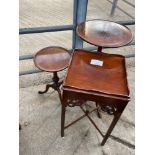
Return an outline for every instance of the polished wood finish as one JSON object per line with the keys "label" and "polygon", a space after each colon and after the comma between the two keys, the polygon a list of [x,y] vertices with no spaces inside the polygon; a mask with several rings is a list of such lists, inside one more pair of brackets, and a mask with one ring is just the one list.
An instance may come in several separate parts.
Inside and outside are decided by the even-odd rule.
{"label": "polished wood finish", "polygon": [[43,49],[36,53],[34,57],[34,62],[37,68],[39,68],[41,70],[48,72],[57,72],[62,70],[68,67],[69,59],[70,61],[70,56],[69,52],[65,49],[61,47],[47,47]]}
{"label": "polished wood finish", "polygon": [[[104,145],[120,117],[123,111],[130,99],[129,95],[129,91],[127,81],[127,77],[125,65],[125,58],[121,55],[101,53],[95,53],[87,51],[80,49],[76,49],[72,57],[69,68],[68,67],[68,72],[63,84],[62,104],[61,123],[61,136],[64,137],[64,129],[65,129],[76,122],[81,119],[85,116],[89,119],[94,126],[99,132],[103,138],[101,145]],[[112,107],[114,111],[114,117],[112,122],[105,136],[102,133],[95,123],[89,115],[91,111],[84,110],[83,106],[86,101],[94,101],[98,107],[94,110],[100,110],[106,106]],[[71,103],[69,102],[73,101],[73,106],[80,106],[80,107],[85,114],[79,118],[69,125],[65,126],[65,112],[66,108]],[[98,66],[90,64],[90,61],[93,59],[104,61],[103,66]]]}
{"label": "polished wood finish", "polygon": [[[69,67],[68,72],[68,74],[64,82],[65,87],[69,87],[95,92],[118,96],[128,97],[129,93],[129,91],[127,85],[126,73],[125,64],[125,60],[123,56],[114,54],[98,53],[98,54],[82,50],[79,49],[74,52],[74,55]],[[90,63],[92,59],[103,61],[103,66],[91,65]]]}
{"label": "polished wood finish", "polygon": [[43,94],[47,92],[50,89],[48,88],[52,88],[58,92],[59,96],[60,99],[61,97],[61,93],[59,88],[63,81],[59,81],[59,76],[58,78],[57,72],[63,70],[68,67],[69,62],[70,58],[70,56],[69,52],[65,49],[61,47],[47,47],[43,49],[42,49],[38,52],[35,54],[34,58],[34,62],[35,66],[41,70],[48,72],[54,73],[53,74],[53,83],[51,84],[47,84],[45,89],[44,91],[40,91],[37,93],[42,94]]}
{"label": "polished wood finish", "polygon": [[[107,47],[118,47],[123,46],[131,42],[133,37],[130,29],[127,27],[114,22],[105,20],[96,19],[94,20],[90,20],[82,23],[78,25],[76,30],[78,35],[84,40],[89,43],[99,47],[98,48],[97,51],[98,53],[103,52],[102,48]],[[108,106],[106,107],[101,107],[105,110],[104,111],[108,112],[109,115],[113,114],[113,110]]]}
{"label": "polished wood finish", "polygon": [[123,46],[131,42],[133,37],[131,32],[130,29],[124,26],[114,22],[110,21],[96,19],[94,20],[90,20],[82,23],[78,25],[76,30],[78,35],[84,40],[89,43],[100,47],[118,47]]}
{"label": "polished wood finish", "polygon": [[50,88],[51,88],[57,91],[60,99],[61,99],[61,94],[60,87],[63,82],[63,80],[60,80],[59,82],[59,76],[58,78],[57,72],[53,72],[53,76],[52,80],[53,78],[53,83],[51,84],[47,84],[45,90],[43,91],[38,91],[39,94],[43,94],[47,92],[49,89]]}

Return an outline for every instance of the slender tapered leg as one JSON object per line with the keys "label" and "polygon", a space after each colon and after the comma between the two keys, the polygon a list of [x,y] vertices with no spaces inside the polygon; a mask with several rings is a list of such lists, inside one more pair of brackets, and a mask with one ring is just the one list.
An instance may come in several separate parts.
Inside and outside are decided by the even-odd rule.
{"label": "slender tapered leg", "polygon": [[[98,118],[101,118],[101,115],[98,109],[97,110],[97,114]],[[96,101],[96,107],[98,107],[98,103]]]}
{"label": "slender tapered leg", "polygon": [[121,115],[121,113],[114,115],[113,121],[112,122],[103,140],[101,144],[103,146],[106,142],[112,131],[115,126]]}
{"label": "slender tapered leg", "polygon": [[58,92],[59,98],[61,102],[61,90],[58,88],[56,91]]}
{"label": "slender tapered leg", "polygon": [[65,107],[62,102],[62,107],[61,120],[61,137],[64,137],[64,133],[65,121]]}

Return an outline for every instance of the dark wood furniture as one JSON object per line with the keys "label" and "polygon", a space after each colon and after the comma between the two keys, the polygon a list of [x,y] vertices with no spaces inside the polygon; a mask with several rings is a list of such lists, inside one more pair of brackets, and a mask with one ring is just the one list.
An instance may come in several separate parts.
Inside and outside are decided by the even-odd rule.
{"label": "dark wood furniture", "polygon": [[110,47],[110,48],[123,46],[131,42],[133,37],[130,29],[125,26],[119,24],[114,22],[110,21],[96,19],[94,20],[89,20],[78,25],[76,30],[78,35],[84,40],[89,43],[93,45],[98,46],[98,52],[101,52],[103,47]]}
{"label": "dark wood furniture", "polygon": [[[119,47],[123,46],[131,42],[133,37],[130,29],[127,27],[111,21],[105,20],[96,19],[94,20],[89,20],[78,25],[76,30],[78,35],[84,40],[89,43],[98,47],[97,53],[98,52],[102,52],[102,49],[106,47],[106,48],[110,48]],[[104,107],[101,108],[109,114],[113,114],[113,110],[108,106]]]}
{"label": "dark wood furniture", "polygon": [[[61,101],[62,105],[61,124],[61,136],[64,137],[64,130],[81,119],[87,116],[88,118],[103,137],[104,137],[101,145],[104,145],[109,136],[120,117],[123,111],[130,99],[129,95],[129,91],[128,87],[126,70],[125,63],[125,59],[123,56],[114,54],[98,53],[91,52],[80,49],[76,49],[72,57],[68,70],[68,72],[64,80],[63,87],[62,86],[63,91]],[[112,122],[105,136],[102,133],[95,123],[89,115],[92,112],[96,110],[101,110],[105,106],[109,106],[113,108],[114,113],[114,117]],[[67,106],[79,106],[85,114],[73,122],[65,126],[65,112]],[[83,106],[85,103],[85,101],[93,101],[99,105],[95,109],[91,111],[85,110]],[[91,64],[91,60],[98,60],[103,62],[103,66]]]}
{"label": "dark wood furniture", "polygon": [[70,54],[69,54],[68,50],[65,49],[61,47],[47,47],[43,49],[42,49],[38,52],[35,54],[34,58],[34,62],[35,66],[41,70],[48,72],[52,72],[53,74],[53,84],[47,84],[46,87],[45,91],[39,91],[38,93],[42,94],[47,92],[50,87],[57,91],[59,95],[60,98],[61,94],[61,93],[59,88],[63,81],[59,81],[59,78],[57,74],[58,71],[61,71],[68,67],[69,62],[70,58]]}

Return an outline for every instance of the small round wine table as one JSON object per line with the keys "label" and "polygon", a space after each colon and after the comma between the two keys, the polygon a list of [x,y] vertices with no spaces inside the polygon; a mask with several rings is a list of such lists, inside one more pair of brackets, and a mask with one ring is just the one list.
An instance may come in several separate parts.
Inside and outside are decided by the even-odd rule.
{"label": "small round wine table", "polygon": [[63,80],[60,81],[58,76],[57,72],[61,71],[67,68],[69,63],[70,58],[70,54],[69,54],[68,50],[65,49],[61,47],[47,47],[43,49],[42,49],[38,52],[35,54],[34,58],[34,62],[35,66],[41,70],[47,72],[49,72],[53,73],[53,82],[52,84],[48,84],[47,83],[46,88],[44,91],[40,91],[37,93],[41,94],[46,93],[50,87],[57,91],[59,95],[59,96],[61,100],[61,96],[60,85],[62,84]]}
{"label": "small round wine table", "polygon": [[102,52],[102,48],[107,47],[111,48],[124,46],[125,45],[131,42],[133,37],[131,32],[130,29],[125,26],[119,24],[111,21],[102,20],[98,20],[97,19],[93,20],[90,20],[82,23],[78,25],[76,30],[78,35],[85,41],[89,43],[98,47],[98,52]]}

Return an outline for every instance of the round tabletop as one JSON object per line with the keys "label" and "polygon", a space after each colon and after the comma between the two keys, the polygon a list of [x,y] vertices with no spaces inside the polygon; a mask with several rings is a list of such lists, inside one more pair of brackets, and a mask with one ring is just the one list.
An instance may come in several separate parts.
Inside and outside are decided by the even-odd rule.
{"label": "round tabletop", "polygon": [[35,54],[34,59],[35,66],[41,70],[49,72],[55,72],[60,71],[68,67],[69,62],[70,58],[70,56],[69,52],[65,49],[61,47],[46,47]]}
{"label": "round tabletop", "polygon": [[133,37],[131,32],[130,29],[125,26],[119,24],[111,21],[101,20],[89,20],[78,25],[76,30],[78,35],[84,40],[89,43],[97,46],[104,47],[118,47],[123,46],[131,42]]}

